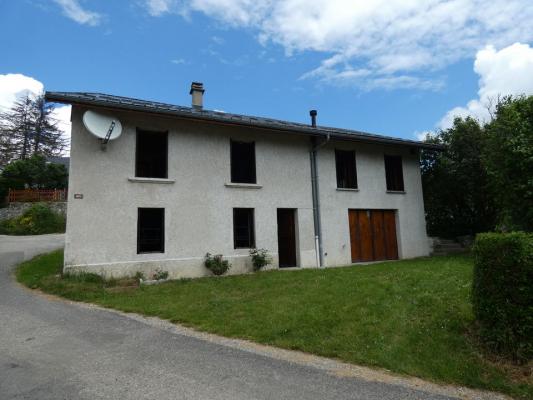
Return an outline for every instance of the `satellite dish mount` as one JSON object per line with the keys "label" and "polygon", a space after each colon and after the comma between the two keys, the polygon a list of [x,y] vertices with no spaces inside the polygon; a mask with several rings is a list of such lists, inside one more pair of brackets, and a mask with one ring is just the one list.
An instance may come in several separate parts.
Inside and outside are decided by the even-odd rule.
{"label": "satellite dish mount", "polygon": [[109,128],[105,138],[101,139],[101,149],[105,151],[106,149],[106,145],[110,139],[111,136],[116,124],[115,121],[112,121]]}

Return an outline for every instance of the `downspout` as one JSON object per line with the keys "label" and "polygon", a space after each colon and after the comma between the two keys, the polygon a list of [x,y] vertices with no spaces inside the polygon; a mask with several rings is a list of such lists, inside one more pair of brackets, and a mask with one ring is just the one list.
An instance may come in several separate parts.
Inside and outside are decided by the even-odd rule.
{"label": "downspout", "polygon": [[[311,137],[310,163],[311,169],[312,198],[313,206],[314,229],[315,237],[315,247],[317,268],[323,267],[324,263],[322,233],[320,210],[319,181],[318,183],[317,152],[317,150],[326,144],[330,141],[330,136],[328,133],[324,141],[317,143],[316,137]],[[316,128],[316,117],[317,113],[316,110],[311,110],[310,113],[312,120],[312,126]]]}

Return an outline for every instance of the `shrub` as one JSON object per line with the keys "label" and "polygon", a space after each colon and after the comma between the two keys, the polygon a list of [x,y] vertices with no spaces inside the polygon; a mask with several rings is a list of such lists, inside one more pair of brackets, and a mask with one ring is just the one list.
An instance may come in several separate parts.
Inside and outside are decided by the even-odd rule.
{"label": "shrub", "polygon": [[167,279],[169,275],[168,271],[164,271],[158,268],[154,273],[153,275],[153,279],[156,280],[163,280]]}
{"label": "shrub", "polygon": [[146,280],[144,272],[140,271],[138,271],[134,274],[133,278],[138,281],[142,280]]}
{"label": "shrub", "polygon": [[0,233],[11,235],[32,235],[52,233],[60,233],[65,231],[65,218],[61,215],[52,211],[52,210],[42,203],[36,203],[27,210],[21,216],[0,222]]}
{"label": "shrub", "polygon": [[473,249],[475,261],[472,295],[473,309],[479,328],[479,336],[487,348],[496,353],[512,359],[518,363],[526,362],[532,358],[533,354],[533,233],[514,232],[512,233],[484,233],[477,236]]}
{"label": "shrub", "polygon": [[223,256],[220,254],[216,255],[212,255],[208,252],[205,257],[205,267],[211,271],[212,271],[214,275],[222,275],[228,271],[231,265],[227,260],[223,260]]}
{"label": "shrub", "polygon": [[272,259],[269,255],[267,249],[260,249],[252,248],[249,253],[252,259],[252,262],[254,267],[254,271],[257,271],[261,269],[267,265],[271,264],[272,260]]}

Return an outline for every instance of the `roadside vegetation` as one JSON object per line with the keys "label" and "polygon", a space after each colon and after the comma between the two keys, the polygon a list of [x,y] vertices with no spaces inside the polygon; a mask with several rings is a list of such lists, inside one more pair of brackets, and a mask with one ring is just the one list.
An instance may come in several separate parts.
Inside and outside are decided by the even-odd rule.
{"label": "roadside vegetation", "polygon": [[65,232],[65,226],[66,222],[65,217],[53,211],[44,204],[36,203],[24,212],[21,216],[6,220],[0,221],[0,234],[11,235],[34,235],[54,233],[61,233]]}
{"label": "roadside vegetation", "polygon": [[262,343],[339,359],[352,363],[382,368],[435,381],[503,392],[518,398],[533,398],[533,384],[530,364],[518,366],[485,353],[477,338],[471,301],[473,259],[468,255],[428,258],[324,270],[268,271],[247,275],[172,281],[155,286],[137,286],[134,279],[105,281],[97,275],[61,276],[62,250],[33,259],[21,265],[17,271],[17,279],[25,285],[73,300],[95,303],[106,307],[158,317],[216,334],[247,339]]}

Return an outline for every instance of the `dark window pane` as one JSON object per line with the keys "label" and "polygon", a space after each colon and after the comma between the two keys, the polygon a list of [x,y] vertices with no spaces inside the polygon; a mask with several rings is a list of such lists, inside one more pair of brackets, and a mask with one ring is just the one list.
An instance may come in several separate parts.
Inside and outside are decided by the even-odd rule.
{"label": "dark window pane", "polygon": [[254,228],[254,216],[253,209],[245,208],[235,208],[233,212],[234,240],[234,248],[251,248],[255,247]]}
{"label": "dark window pane", "polygon": [[231,141],[231,181],[235,183],[256,183],[255,153],[255,143],[245,143],[243,142]]}
{"label": "dark window pane", "polygon": [[386,180],[387,190],[394,191],[404,191],[403,171],[402,166],[402,156],[395,156],[385,155],[385,162]]}
{"label": "dark window pane", "polygon": [[338,188],[348,188],[357,189],[357,177],[356,168],[355,151],[349,151],[335,150],[336,165],[337,185]]}
{"label": "dark window pane", "polygon": [[137,253],[164,252],[164,208],[138,208],[138,236]]}
{"label": "dark window pane", "polygon": [[136,157],[135,174],[137,177],[168,178],[167,168],[167,164],[168,133],[152,132],[137,130],[136,153]]}

